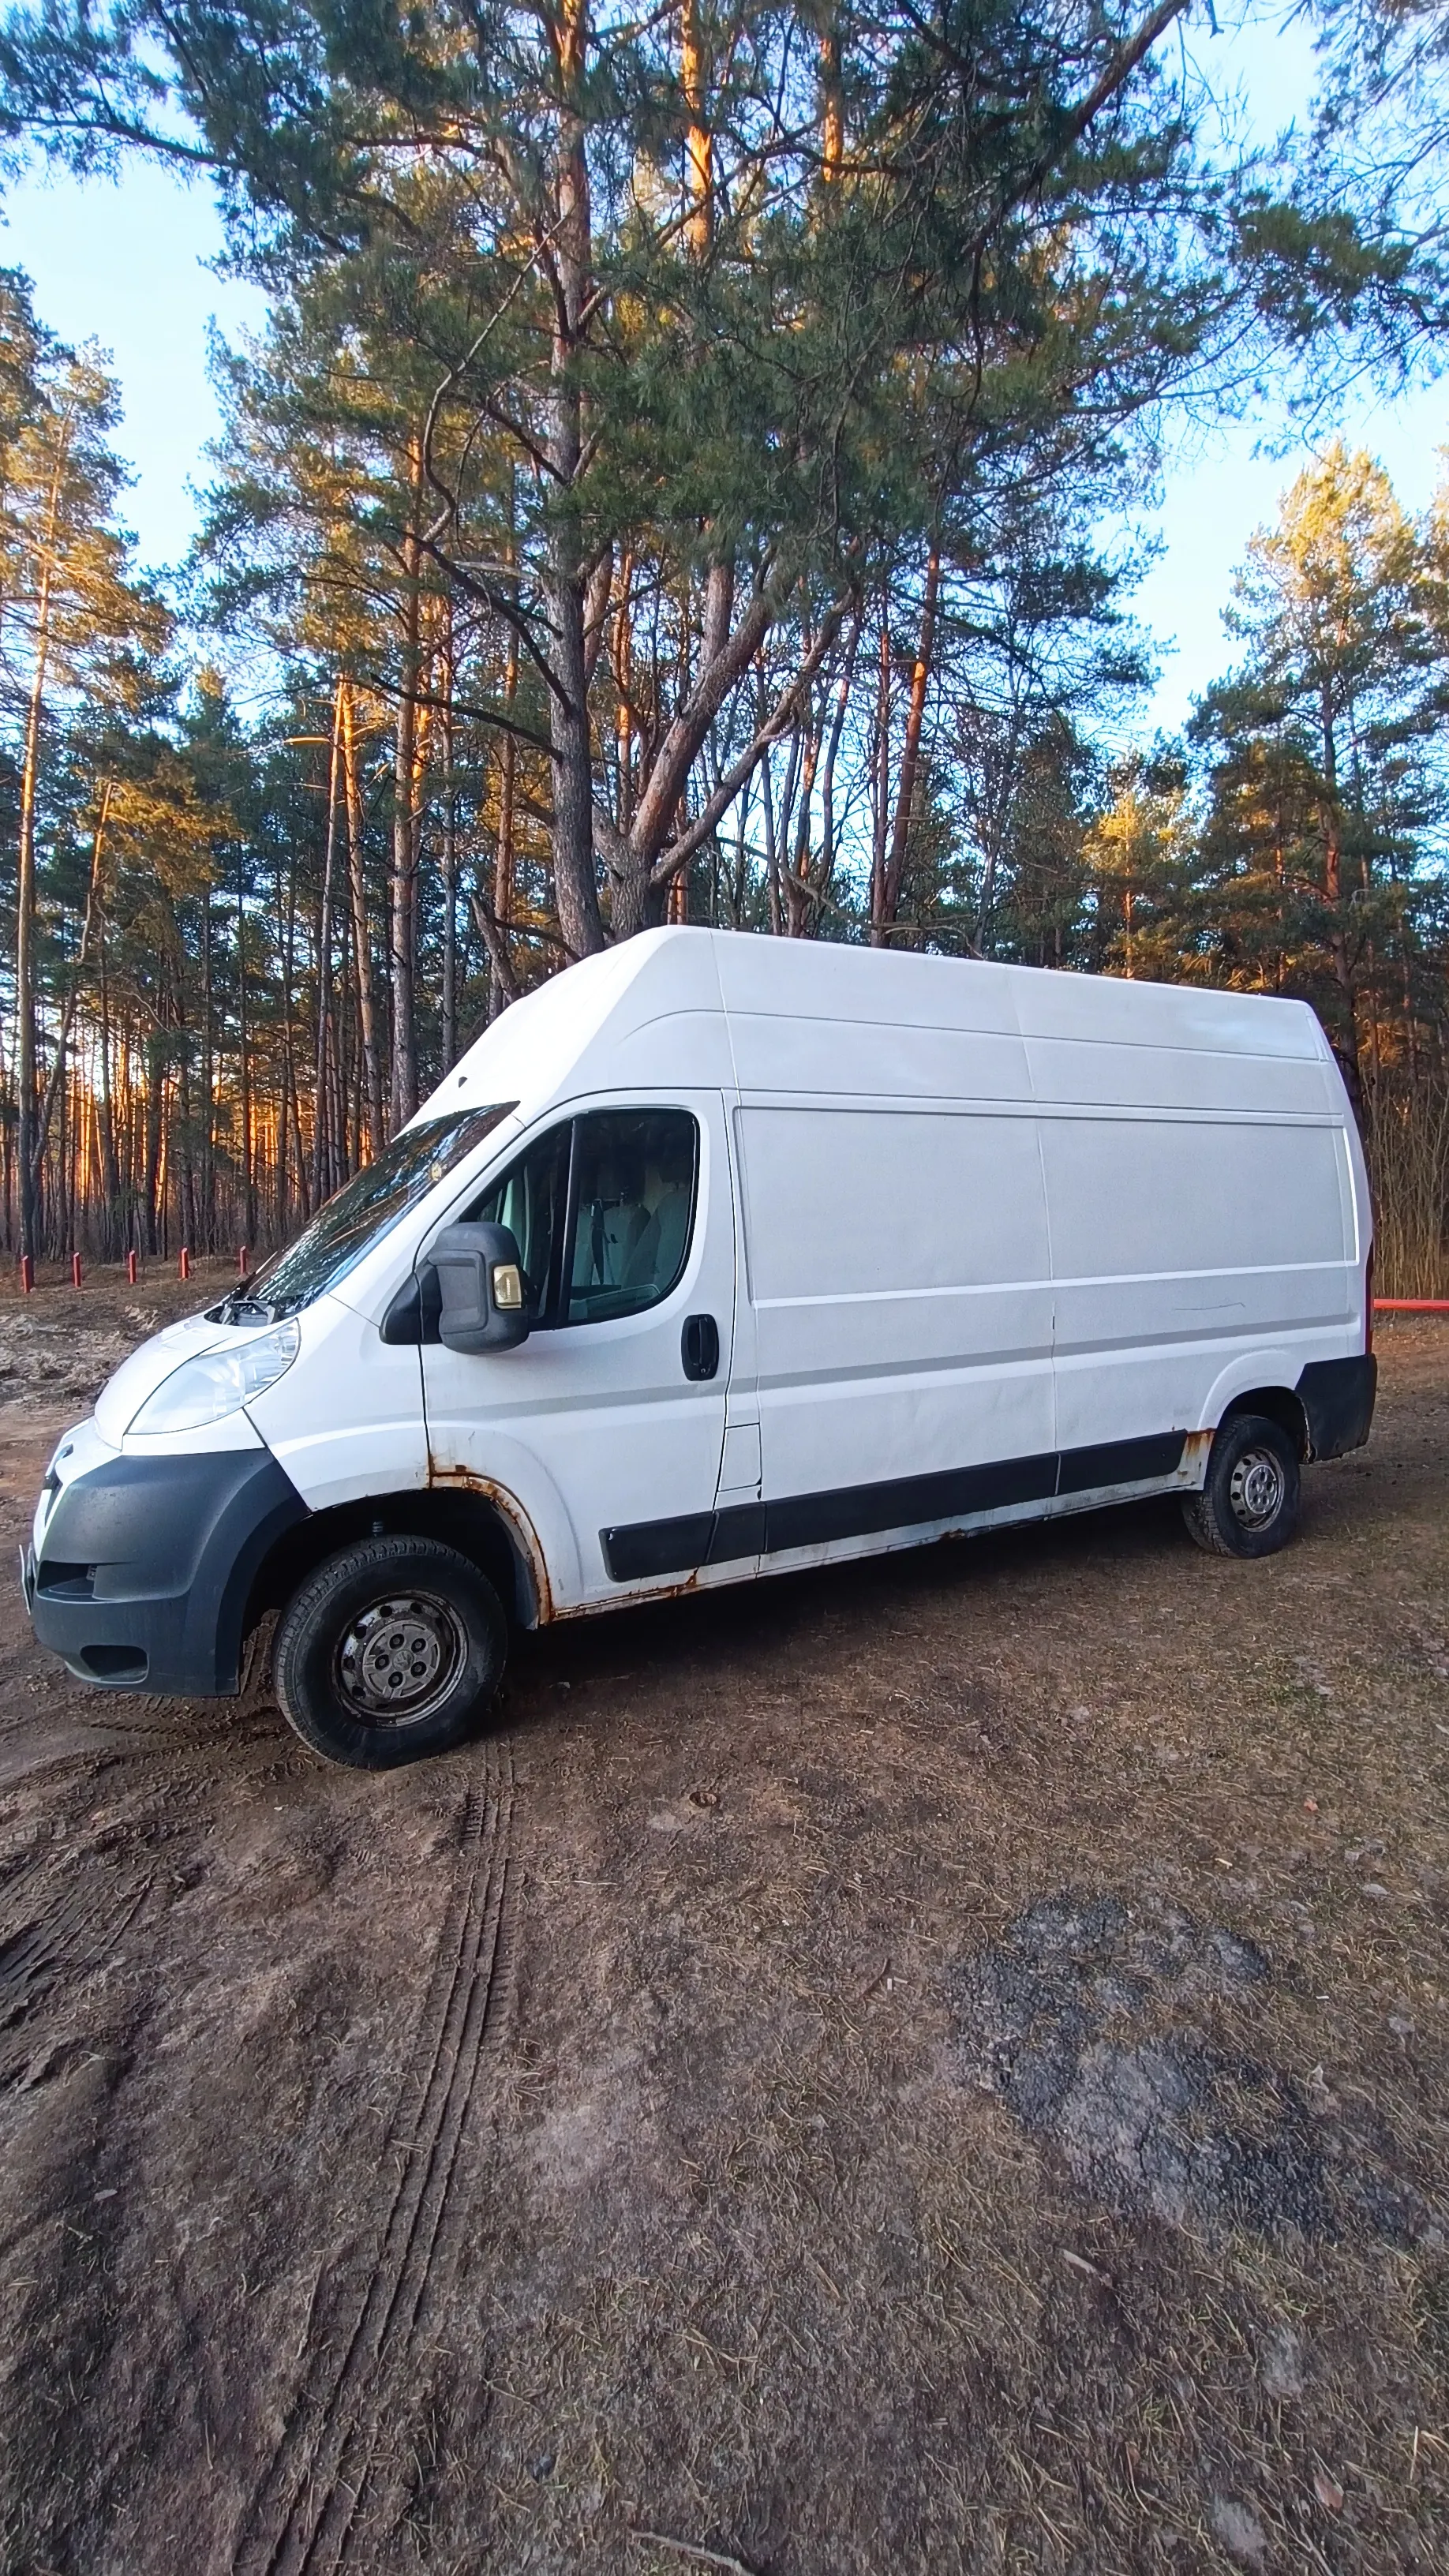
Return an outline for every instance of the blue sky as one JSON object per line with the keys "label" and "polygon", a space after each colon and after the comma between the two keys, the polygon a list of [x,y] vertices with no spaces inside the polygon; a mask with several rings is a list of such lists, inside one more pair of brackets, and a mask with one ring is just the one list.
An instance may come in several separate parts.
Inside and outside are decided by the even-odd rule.
{"label": "blue sky", "polygon": [[[180,559],[196,521],[190,487],[206,478],[203,450],[218,422],[207,370],[207,331],[213,317],[227,336],[261,323],[265,308],[257,291],[211,272],[222,242],[219,222],[207,191],[139,161],[116,183],[31,175],[8,192],[0,259],[29,271],[40,317],[67,340],[95,339],[111,355],[122,389],[125,417],[118,443],[137,477],[128,504],[144,561],[160,564]],[[1159,640],[1163,675],[1142,729],[1179,725],[1193,696],[1232,658],[1220,618],[1248,537],[1268,518],[1308,452],[1301,439],[1284,454],[1268,453],[1289,435],[1286,419],[1271,409],[1254,419],[1182,435],[1168,461],[1160,507],[1143,510],[1140,532],[1160,538],[1164,551],[1138,593],[1137,614]],[[1265,137],[1301,111],[1311,84],[1312,59],[1300,25],[1263,22],[1213,38],[1200,26],[1191,41],[1215,91],[1240,83],[1249,128]],[[1318,442],[1336,429],[1381,457],[1407,507],[1422,508],[1440,471],[1437,450],[1449,437],[1448,379],[1387,404],[1366,384],[1315,429]]]}
{"label": "blue sky", "polygon": [[6,190],[0,260],[30,274],[38,317],[68,342],[95,340],[110,354],[121,385],[125,419],[117,443],[137,476],[127,507],[146,562],[175,562],[185,553],[197,516],[187,486],[206,478],[201,450],[217,428],[217,412],[207,373],[207,326],[213,316],[227,336],[264,320],[265,300],[251,287],[218,278],[204,265],[222,249],[221,225],[207,189],[139,159],[128,164],[120,181],[85,183],[39,171]]}

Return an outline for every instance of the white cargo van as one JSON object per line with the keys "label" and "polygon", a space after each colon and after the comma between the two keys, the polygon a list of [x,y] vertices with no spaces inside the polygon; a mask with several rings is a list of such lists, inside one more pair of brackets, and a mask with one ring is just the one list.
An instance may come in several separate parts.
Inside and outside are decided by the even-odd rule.
{"label": "white cargo van", "polygon": [[527,1624],[1174,1490],[1200,1543],[1245,1558],[1280,1547],[1295,1526],[1300,1463],[1364,1441],[1374,1402],[1366,1171],[1340,1076],[1312,1011],[1288,1001],[678,928],[651,933],[565,972],[490,1027],[408,1126],[251,1285],[137,1350],[53,1458],[24,1571],[36,1634],[86,1680],[165,1693],[234,1693],[248,1636],[275,1609],[274,1679],[284,1711],[311,1746],[337,1760],[380,1768],[458,1743],[489,1705],[512,1621]]}

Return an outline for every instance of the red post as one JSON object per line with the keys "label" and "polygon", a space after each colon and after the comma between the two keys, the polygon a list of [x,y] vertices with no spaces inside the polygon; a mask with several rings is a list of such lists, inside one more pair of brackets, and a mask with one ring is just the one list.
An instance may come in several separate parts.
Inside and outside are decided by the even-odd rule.
{"label": "red post", "polygon": [[78,1252],[73,1251],[71,1258],[71,1274],[73,1287],[80,1288],[82,1284],[82,1268],[81,1257]]}
{"label": "red post", "polygon": [[244,1279],[248,1276],[248,1247],[244,1243],[238,1249],[237,1264],[239,1276]]}
{"label": "red post", "polygon": [[137,1278],[137,1255],[135,1249],[129,1249],[127,1255],[127,1274],[129,1284],[135,1286]]}
{"label": "red post", "polygon": [[184,1281],[189,1280],[191,1273],[190,1257],[189,1248],[183,1245],[180,1251],[179,1262],[179,1277]]}
{"label": "red post", "polygon": [[20,1256],[20,1271],[22,1292],[27,1295],[33,1293],[34,1285],[34,1268],[31,1254],[25,1253]]}

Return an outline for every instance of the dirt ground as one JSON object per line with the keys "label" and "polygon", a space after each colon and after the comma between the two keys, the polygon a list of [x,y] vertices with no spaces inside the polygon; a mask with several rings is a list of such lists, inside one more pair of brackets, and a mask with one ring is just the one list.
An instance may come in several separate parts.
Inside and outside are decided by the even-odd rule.
{"label": "dirt ground", "polygon": [[[494,1736],[462,1757],[376,1780],[314,1765],[263,1699],[192,1706],[82,1692],[33,1648],[15,1586],[0,1599],[0,2565],[17,2576],[300,2576],[747,2569],[759,2576],[954,2576],[954,2571],[1427,2571],[1449,2565],[1449,1923],[1449,1330],[1418,1324],[1383,1332],[1380,1423],[1367,1453],[1310,1473],[1299,1544],[1257,1567],[1198,1555],[1167,1504],[618,1616],[523,1641]],[[1,1307],[0,1514],[17,1540],[65,1405],[34,1351],[85,1379],[88,1334],[137,1329],[105,1284]]]}

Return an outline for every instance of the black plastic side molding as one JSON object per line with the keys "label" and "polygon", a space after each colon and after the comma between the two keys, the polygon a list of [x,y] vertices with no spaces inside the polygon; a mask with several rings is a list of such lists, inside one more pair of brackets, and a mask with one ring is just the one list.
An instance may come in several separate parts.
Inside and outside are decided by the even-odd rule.
{"label": "black plastic side molding", "polygon": [[626,1582],[902,1528],[1083,1492],[1168,1478],[1180,1466],[1186,1433],[1175,1431],[1126,1441],[773,1500],[600,1532],[605,1564],[612,1580]]}

